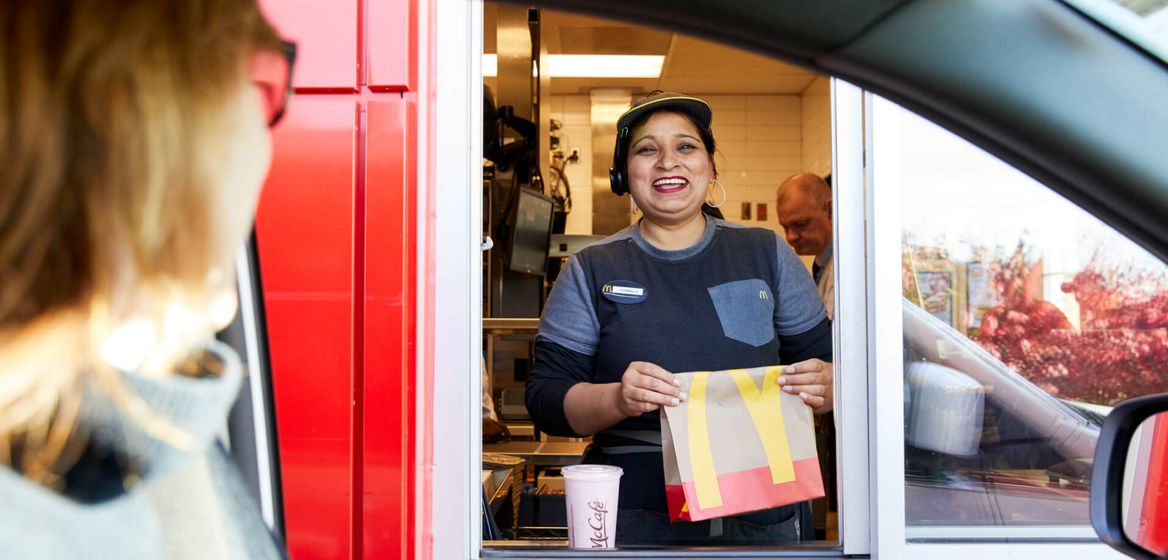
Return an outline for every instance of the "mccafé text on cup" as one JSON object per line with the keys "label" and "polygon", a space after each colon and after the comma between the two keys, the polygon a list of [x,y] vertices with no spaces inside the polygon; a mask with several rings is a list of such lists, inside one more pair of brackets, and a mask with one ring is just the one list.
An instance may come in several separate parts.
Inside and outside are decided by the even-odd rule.
{"label": "mccaf\u00e9 text on cup", "polygon": [[624,474],[622,468],[606,465],[573,465],[562,468],[562,473],[565,480],[566,506],[570,548],[579,549],[610,549],[615,547],[615,538],[620,477]]}

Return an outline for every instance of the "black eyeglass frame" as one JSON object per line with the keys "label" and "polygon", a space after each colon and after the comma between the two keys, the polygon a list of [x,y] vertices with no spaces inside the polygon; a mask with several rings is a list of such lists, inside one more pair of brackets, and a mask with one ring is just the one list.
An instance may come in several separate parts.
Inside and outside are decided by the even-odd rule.
{"label": "black eyeglass frame", "polygon": [[268,124],[270,128],[275,126],[285,114],[287,105],[294,93],[293,79],[295,62],[297,57],[297,47],[296,43],[284,40],[281,40],[281,47],[280,51],[288,62],[286,85],[282,100],[277,110],[275,111]]}

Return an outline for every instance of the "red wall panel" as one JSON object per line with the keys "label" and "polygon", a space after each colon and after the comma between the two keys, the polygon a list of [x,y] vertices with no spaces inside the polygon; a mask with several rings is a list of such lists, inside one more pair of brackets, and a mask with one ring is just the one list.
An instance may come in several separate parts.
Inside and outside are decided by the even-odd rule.
{"label": "red wall panel", "polygon": [[350,394],[349,390],[351,303],[347,296],[340,300],[312,301],[299,297],[268,294],[266,298],[270,352],[275,393],[287,548],[292,558],[324,559],[349,558],[351,549],[350,535],[352,526],[350,514],[351,479]]}
{"label": "red wall panel", "polygon": [[349,294],[351,290],[353,186],[354,179],[357,105],[351,96],[314,96],[300,95],[295,97],[285,117],[276,129],[273,163],[259,206],[260,221],[276,240],[294,250],[265,253],[264,272],[272,270],[278,273],[264,278],[265,290],[271,293]]}
{"label": "red wall panel", "polygon": [[413,15],[415,3],[399,0],[368,0],[366,18],[368,61],[368,85],[373,90],[413,90],[416,82],[417,69],[416,32]]}
{"label": "red wall panel", "polygon": [[412,492],[410,488],[410,432],[413,393],[410,386],[412,367],[410,338],[413,328],[413,282],[414,192],[407,178],[412,159],[407,137],[412,103],[395,94],[369,99],[367,113],[365,201],[364,366],[364,418],[363,511],[365,519],[363,552],[367,558],[408,558],[412,540],[408,531]]}
{"label": "red wall panel", "polygon": [[298,97],[275,132],[273,165],[257,211],[257,238],[265,301],[280,451],[287,540],[290,553],[297,558],[344,558],[349,556],[352,427],[353,313],[353,211],[357,106],[352,95]]}
{"label": "red wall panel", "polygon": [[[360,59],[358,50],[361,27],[358,16],[359,0],[259,0],[264,12],[283,37],[298,44],[298,53],[294,76],[294,85],[298,90],[307,89],[338,91],[357,91],[360,68]],[[392,3],[408,5],[407,0],[388,0]]]}
{"label": "red wall panel", "polygon": [[262,7],[284,37],[297,42],[299,51],[294,80],[297,94],[276,132],[274,165],[258,209],[257,230],[274,388],[288,548],[294,558],[409,558],[414,556],[415,431],[415,350],[417,134],[418,0],[261,0]]}

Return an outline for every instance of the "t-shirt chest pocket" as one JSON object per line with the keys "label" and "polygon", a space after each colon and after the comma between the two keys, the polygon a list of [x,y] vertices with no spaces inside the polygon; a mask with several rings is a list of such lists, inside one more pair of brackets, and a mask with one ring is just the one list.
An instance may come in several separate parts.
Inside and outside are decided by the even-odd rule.
{"label": "t-shirt chest pocket", "polygon": [[772,341],[775,335],[773,320],[774,304],[773,295],[767,284],[762,279],[750,279],[725,283],[708,288],[709,293],[725,336],[732,339],[757,347],[762,346]]}

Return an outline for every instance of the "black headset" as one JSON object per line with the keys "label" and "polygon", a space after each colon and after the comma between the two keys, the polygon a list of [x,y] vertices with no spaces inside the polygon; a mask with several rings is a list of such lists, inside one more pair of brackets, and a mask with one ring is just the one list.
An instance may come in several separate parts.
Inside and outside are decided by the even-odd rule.
{"label": "black headset", "polygon": [[611,190],[616,195],[621,196],[629,192],[627,177],[627,158],[629,126],[618,127],[616,142],[614,147],[613,162],[609,172]]}

